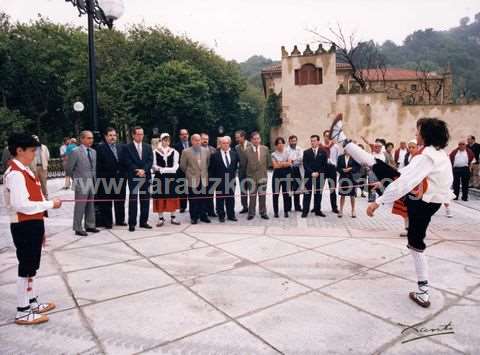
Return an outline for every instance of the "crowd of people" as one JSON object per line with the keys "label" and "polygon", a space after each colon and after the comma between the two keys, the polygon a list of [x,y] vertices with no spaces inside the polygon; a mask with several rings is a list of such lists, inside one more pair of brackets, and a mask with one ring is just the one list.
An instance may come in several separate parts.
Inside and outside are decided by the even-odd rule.
{"label": "crowd of people", "polygon": [[[273,150],[262,144],[260,133],[254,132],[248,137],[245,131],[235,131],[235,146],[229,136],[219,137],[215,146],[211,146],[208,134],[204,133],[190,135],[187,129],[180,129],[176,145],[172,142],[172,137],[167,133],[155,135],[149,143],[144,142],[144,133],[141,127],[131,129],[131,144],[118,143],[116,129],[107,128],[100,144],[94,144],[92,131],[81,131],[78,144],[76,138],[65,138],[59,152],[66,173],[64,189],[75,189],[75,202],[73,229],[79,237],[98,232],[98,227],[128,226],[130,231],[134,231],[137,224],[142,228],[152,229],[148,222],[151,199],[154,213],[158,214],[157,227],[165,226],[165,215],[169,214],[171,224],[180,225],[177,214],[189,210],[191,223],[210,223],[215,216],[221,222],[238,220],[235,210],[235,190],[239,184],[241,214],[247,214],[248,221],[255,218],[257,207],[261,218],[269,219],[266,201],[271,196],[275,219],[280,217],[279,199],[283,200],[283,216],[287,219],[292,211],[299,212],[304,219],[311,213],[321,217],[327,216],[321,208],[323,192],[327,188],[331,211],[343,219],[347,197],[351,205],[350,217],[356,218],[356,197],[368,197],[368,202],[374,202],[382,193],[383,187],[376,175],[370,167],[360,164],[331,139],[329,130],[324,131],[321,137],[315,134],[310,137],[310,148],[304,150],[298,146],[298,138],[294,135],[275,138]],[[452,188],[456,199],[468,200],[469,186],[480,187],[479,162],[480,146],[472,135],[465,141],[460,141],[450,155],[454,178]],[[420,151],[416,139],[400,142],[398,148],[380,137],[372,143],[362,136],[363,144],[357,145],[391,167],[400,169],[405,168]],[[29,167],[39,179],[43,195],[48,199],[47,177],[50,152],[44,144],[40,144]],[[271,191],[267,191],[268,170],[272,168]],[[125,209],[128,185],[130,191],[128,198],[129,212],[126,220]],[[11,157],[7,149],[2,158],[5,165]],[[450,208],[446,203],[446,215],[452,217]]]}
{"label": "crowd of people", "polygon": [[[165,226],[165,213],[169,213],[171,224],[179,224],[176,211],[185,212],[188,207],[192,224],[211,223],[210,217],[218,217],[220,222],[237,221],[235,210],[235,195],[237,179],[240,186],[242,210],[250,221],[255,218],[257,201],[260,218],[269,219],[266,204],[267,194],[273,197],[274,218],[280,218],[279,197],[283,199],[283,214],[286,219],[292,210],[300,212],[303,218],[309,216],[312,196],[315,216],[326,217],[321,208],[323,190],[327,186],[332,211],[342,219],[346,197],[351,201],[351,217],[355,219],[355,199],[359,188],[368,188],[370,202],[366,214],[371,217],[384,204],[393,205],[392,213],[403,216],[407,230],[408,246],[412,255],[418,280],[418,291],[408,293],[410,299],[422,307],[430,307],[427,262],[424,256],[426,232],[432,217],[441,207],[460,197],[460,185],[463,199],[467,201],[469,172],[478,168],[479,146],[473,137],[458,143],[458,147],[448,156],[444,150],[450,138],[446,122],[433,118],[420,119],[417,123],[416,140],[401,143],[397,151],[392,143],[379,139],[372,143],[363,138],[367,148],[348,138],[343,130],[343,116],[339,113],[328,130],[322,133],[323,142],[316,133],[310,137],[310,148],[303,150],[297,146],[297,136],[276,138],[272,153],[262,142],[259,132],[253,132],[248,140],[245,131],[235,132],[236,147],[232,147],[230,136],[219,137],[216,147],[210,146],[207,133],[189,135],[186,129],[179,130],[179,142],[172,147],[170,135],[164,132],[149,143],[144,143],[144,130],[140,127],[131,128],[132,143],[119,145],[115,128],[107,128],[103,143],[94,145],[94,134],[89,131],[81,132],[78,146],[67,139],[61,149],[66,172],[65,189],[69,187],[72,178],[75,200],[73,228],[80,237],[99,232],[98,227],[113,228],[113,209],[116,225],[127,226],[132,233],[138,224],[141,228],[152,229],[147,220],[152,199],[154,212],[158,214],[157,227]],[[17,287],[17,324],[38,324],[49,319],[43,314],[55,308],[54,303],[39,303],[33,278],[39,268],[44,232],[43,216],[48,209],[61,207],[62,199],[47,200],[48,193],[42,186],[43,161],[48,161],[48,153],[36,137],[28,134],[13,134],[9,140],[9,167],[5,174],[5,201],[11,217],[11,230],[19,264]],[[124,221],[127,184],[129,191],[128,222]],[[273,166],[271,192],[267,193],[268,171]],[[337,206],[337,192],[340,197],[340,210]]]}

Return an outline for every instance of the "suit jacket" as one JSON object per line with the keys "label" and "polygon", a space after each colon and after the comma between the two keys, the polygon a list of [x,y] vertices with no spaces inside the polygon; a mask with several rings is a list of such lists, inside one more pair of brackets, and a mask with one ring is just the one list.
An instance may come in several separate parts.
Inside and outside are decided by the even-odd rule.
{"label": "suit jacket", "polygon": [[110,147],[107,143],[103,143],[96,146],[97,158],[96,175],[100,178],[117,177],[115,178],[125,177],[125,172],[123,164],[121,162],[124,146],[123,144],[115,144],[117,152],[117,158]]}
{"label": "suit jacket", "polygon": [[[184,147],[181,141],[177,142],[174,146],[174,148],[179,154],[181,156],[184,149]],[[189,142],[189,148],[191,147]]]}
{"label": "suit jacket", "polygon": [[238,155],[236,151],[231,149],[228,156],[230,161],[230,165],[226,168],[223,158],[225,153],[221,150],[218,150],[211,156],[210,161],[210,177],[222,179],[222,191],[225,183],[235,179],[239,161]]}
{"label": "suit jacket", "polygon": [[254,146],[252,145],[245,151],[246,161],[246,174],[247,178],[251,179],[256,182],[264,181],[266,183],[268,176],[268,169],[271,165],[271,155],[267,146],[261,145],[259,146],[260,152],[260,159],[259,161],[257,153],[254,149]]}
{"label": "suit jacket", "polygon": [[128,178],[133,178],[137,177],[135,170],[137,169],[141,169],[145,171],[146,178],[150,181],[151,175],[151,170],[153,162],[153,154],[152,150],[151,145],[142,143],[142,157],[140,158],[137,150],[133,142],[124,146],[122,150],[121,159],[123,165],[126,171]]}
{"label": "suit jacket", "polygon": [[317,150],[317,154],[315,158],[312,148],[305,150],[303,154],[303,161],[305,172],[305,177],[312,178],[312,173],[316,172],[321,173],[326,173],[327,169],[328,158],[325,150],[324,150],[319,147]]}
{"label": "suit jacket", "polygon": [[194,153],[194,149],[191,147],[184,150],[181,156],[180,161],[180,166],[181,170],[185,173],[186,178],[188,187],[198,187],[201,181],[203,186],[207,186],[208,182],[208,173],[210,158],[210,151],[206,148],[200,147],[200,159],[199,161]]}
{"label": "suit jacket", "polygon": [[246,148],[243,147],[243,145],[236,145],[235,148],[239,158],[239,167],[238,171],[240,179],[241,178],[245,176],[246,176],[246,169],[247,163],[246,150],[252,146],[251,142],[247,141],[246,146]]}
{"label": "suit jacket", "polygon": [[[345,155],[342,155],[338,157],[337,164],[337,171],[339,172],[340,178],[348,178],[353,179],[354,174],[357,174],[360,170],[361,166],[351,157],[349,157],[349,160],[347,165],[346,162]],[[352,170],[351,171],[347,173],[342,170],[348,168],[352,168]]]}
{"label": "suit jacket", "polygon": [[81,145],[71,153],[68,158],[67,171],[67,175],[75,179],[88,178],[96,178],[96,165],[97,155],[96,151],[92,148],[90,148],[91,160],[91,164],[88,158],[86,147]]}

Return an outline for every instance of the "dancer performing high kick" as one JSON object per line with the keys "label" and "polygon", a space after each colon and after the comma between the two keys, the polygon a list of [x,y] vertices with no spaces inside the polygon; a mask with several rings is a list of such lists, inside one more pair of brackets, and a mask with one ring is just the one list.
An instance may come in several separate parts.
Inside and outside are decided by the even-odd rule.
{"label": "dancer performing high kick", "polygon": [[422,151],[412,159],[409,165],[399,170],[393,168],[362,149],[347,138],[343,130],[343,119],[342,114],[338,114],[332,124],[331,133],[331,138],[341,145],[350,156],[359,163],[370,167],[386,189],[383,194],[367,207],[367,215],[373,217],[376,210],[383,205],[391,205],[396,201],[406,205],[409,220],[408,239],[408,247],[413,258],[418,282],[418,291],[409,293],[409,298],[419,305],[426,308],[430,306],[428,279],[428,266],[424,252],[426,246],[424,241],[427,229],[432,217],[444,203],[449,203],[454,197],[451,187],[453,182],[453,175],[450,160],[444,149],[447,145],[449,140],[449,132],[445,122],[435,118],[423,118],[417,121],[417,143],[423,146]]}

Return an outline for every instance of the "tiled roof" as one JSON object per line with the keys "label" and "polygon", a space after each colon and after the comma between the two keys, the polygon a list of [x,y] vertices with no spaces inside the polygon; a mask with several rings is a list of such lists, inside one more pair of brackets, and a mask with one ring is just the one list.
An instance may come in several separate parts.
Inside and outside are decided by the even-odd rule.
{"label": "tiled roof", "polygon": [[[417,80],[423,78],[431,79],[440,79],[443,77],[437,73],[431,72],[426,73],[422,72],[417,72],[416,70],[412,70],[400,68],[387,68],[385,72],[385,81],[408,80]],[[380,70],[376,69],[363,69],[363,76],[366,80],[373,81],[383,81],[383,74]],[[261,73],[281,73],[282,69],[282,63],[275,63],[263,69]],[[337,63],[336,66],[337,70],[347,69],[351,68],[350,64],[346,63]]]}
{"label": "tiled roof", "polygon": [[263,69],[262,68],[262,72],[281,72],[282,68],[282,64],[280,63],[275,63]]}
{"label": "tiled roof", "polygon": [[441,79],[442,77],[436,73],[430,72],[425,73],[420,71],[398,68],[387,68],[384,74],[378,69],[366,69],[362,70],[363,74],[363,78],[370,81],[380,81],[387,80],[385,81],[406,80],[416,80],[424,78],[431,79]]}

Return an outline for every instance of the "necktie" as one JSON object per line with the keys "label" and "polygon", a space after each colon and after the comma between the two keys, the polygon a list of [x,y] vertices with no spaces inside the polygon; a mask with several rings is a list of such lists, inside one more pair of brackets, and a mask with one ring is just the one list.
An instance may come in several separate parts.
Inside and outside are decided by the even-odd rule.
{"label": "necktie", "polygon": [[138,154],[140,158],[141,160],[142,158],[142,148],[141,144],[136,143],[138,144],[136,144]]}
{"label": "necktie", "polygon": [[110,145],[112,151],[117,161],[118,161],[118,156],[116,147],[113,143],[112,145]]}
{"label": "necktie", "polygon": [[255,149],[257,149],[257,156],[259,162],[260,160],[260,146],[259,146]]}
{"label": "necktie", "polygon": [[317,150],[314,150],[314,158],[318,157],[317,156]]}
{"label": "necktie", "polygon": [[226,165],[227,169],[230,165],[230,161],[228,155],[228,153],[226,152],[224,152],[225,155]]}
{"label": "necktie", "polygon": [[93,170],[93,163],[91,155],[90,148],[87,148],[87,155],[90,165],[90,166]]}

